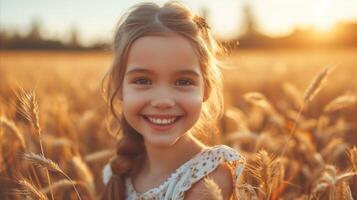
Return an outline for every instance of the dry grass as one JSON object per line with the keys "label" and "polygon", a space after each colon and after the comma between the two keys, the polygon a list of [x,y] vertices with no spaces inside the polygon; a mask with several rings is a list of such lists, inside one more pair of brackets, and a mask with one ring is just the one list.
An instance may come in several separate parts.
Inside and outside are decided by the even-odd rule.
{"label": "dry grass", "polygon": [[[240,151],[247,159],[247,164],[236,190],[240,199],[302,199],[306,200],[319,199],[357,199],[357,170],[356,103],[357,80],[348,77],[357,76],[353,67],[357,62],[354,52],[333,53],[324,55],[309,53],[265,52],[243,53],[230,58],[238,67],[236,71],[224,71],[225,79],[225,87],[226,111],[221,122],[222,140],[226,144]],[[105,108],[99,92],[99,84],[106,68],[110,63],[110,55],[105,53],[96,53],[0,52],[0,186],[1,199],[80,199],[97,199],[103,190],[102,175],[103,167],[114,153],[115,139],[107,132],[104,118]],[[206,180],[212,192],[220,199],[220,191],[215,184]],[[340,61],[338,67],[332,73],[328,67],[320,71],[322,66],[326,66],[335,61]],[[23,85],[24,89],[12,89],[18,85]],[[280,59],[276,65],[270,58]],[[46,173],[47,169],[54,172]],[[17,177],[24,177],[17,181]]]}

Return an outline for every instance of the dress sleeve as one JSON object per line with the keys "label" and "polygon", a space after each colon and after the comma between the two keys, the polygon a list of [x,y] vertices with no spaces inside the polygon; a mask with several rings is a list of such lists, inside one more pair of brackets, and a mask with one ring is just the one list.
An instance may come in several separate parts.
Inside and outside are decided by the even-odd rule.
{"label": "dress sleeve", "polygon": [[107,163],[104,167],[102,171],[102,176],[104,185],[107,185],[111,177],[112,173],[111,168],[109,163]]}
{"label": "dress sleeve", "polygon": [[237,193],[236,189],[239,179],[244,167],[245,160],[243,156],[242,156],[234,149],[225,145],[220,145],[211,149],[201,156],[197,162],[190,166],[189,170],[186,171],[189,175],[190,178],[181,180],[177,182],[176,189],[173,193],[177,195],[175,199],[183,199],[184,193],[187,191],[197,182],[208,175],[218,167],[221,163],[225,163],[229,165],[232,170],[233,187],[233,195],[236,199]]}

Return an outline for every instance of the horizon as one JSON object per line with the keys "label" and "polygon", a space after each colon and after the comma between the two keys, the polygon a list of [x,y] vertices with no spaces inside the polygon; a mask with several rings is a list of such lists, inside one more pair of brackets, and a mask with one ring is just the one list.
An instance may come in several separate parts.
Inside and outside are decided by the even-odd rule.
{"label": "horizon", "polygon": [[[312,2],[309,0],[291,0],[287,2],[283,0],[265,1],[264,4],[259,0],[253,0],[249,1],[245,0],[238,1],[228,0],[218,2],[212,1],[197,0],[195,1],[181,1],[187,6],[196,14],[200,14],[202,9],[206,9],[208,13],[207,19],[214,32],[215,36],[222,39],[231,39],[238,36],[244,32],[244,11],[245,5],[249,5],[257,26],[259,32],[268,36],[275,37],[288,35],[298,28],[303,29],[312,28],[321,33],[329,33],[338,22],[357,22],[357,1],[353,0],[335,1],[337,0],[316,0]],[[36,4],[28,0],[20,0],[22,3],[6,0],[0,0],[0,23],[1,31],[17,31],[23,36],[29,32],[31,23],[35,20],[41,23],[41,36],[47,39],[57,39],[63,42],[69,41],[70,33],[75,28],[78,32],[79,42],[83,45],[90,45],[97,42],[104,41],[109,41],[113,35],[115,24],[121,13],[131,6],[141,1],[136,0],[134,1],[124,0],[118,1],[108,0],[104,3],[98,0],[93,1],[89,4],[85,4],[83,0],[79,0],[74,2],[58,2],[42,0],[38,0]],[[168,1],[161,0],[153,1],[160,4]],[[302,10],[306,13],[301,14]]]}

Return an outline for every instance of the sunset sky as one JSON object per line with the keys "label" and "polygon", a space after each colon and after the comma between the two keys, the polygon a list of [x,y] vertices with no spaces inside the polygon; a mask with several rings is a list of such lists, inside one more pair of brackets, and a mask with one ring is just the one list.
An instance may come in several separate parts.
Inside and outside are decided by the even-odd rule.
{"label": "sunset sky", "polygon": [[[279,36],[288,34],[293,31],[295,27],[314,27],[319,31],[324,32],[328,32],[336,22],[343,21],[350,21],[357,22],[357,0],[218,0],[193,0],[189,1],[181,1],[197,13],[204,7],[209,11],[209,15],[208,20],[214,30],[217,37],[226,38],[231,38],[242,32],[242,24],[243,19],[242,12],[243,5],[250,5],[258,26],[259,30],[268,35],[275,36]],[[71,28],[77,27],[81,42],[88,45],[99,40],[109,40],[112,36],[114,30],[114,26],[121,13],[134,4],[142,1],[134,0],[92,0],[88,1],[84,0],[65,0],[61,1],[49,0],[0,0],[0,26],[1,30],[19,30],[22,34],[26,34],[29,30],[30,22],[34,19],[40,19],[42,26],[42,36],[49,38],[59,38],[66,42]],[[167,1],[161,0],[156,0],[160,4]]]}

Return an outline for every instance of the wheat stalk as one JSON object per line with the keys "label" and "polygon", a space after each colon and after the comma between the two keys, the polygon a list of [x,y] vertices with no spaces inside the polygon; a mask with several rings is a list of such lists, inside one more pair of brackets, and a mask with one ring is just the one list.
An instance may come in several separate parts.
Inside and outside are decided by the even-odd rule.
{"label": "wheat stalk", "polygon": [[[16,96],[20,103],[19,110],[19,111],[29,122],[34,130],[35,135],[39,138],[40,147],[42,156],[45,157],[45,156],[42,143],[41,133],[41,129],[39,119],[39,108],[37,99],[36,95],[34,91],[28,91],[30,92],[25,91],[22,87],[19,87],[20,91],[21,92],[17,92],[13,90]],[[48,169],[45,169],[49,185],[51,185],[51,181]],[[53,192],[51,192],[51,194],[52,200],[54,200]]]}
{"label": "wheat stalk", "polygon": [[317,198],[319,193],[321,193],[325,191],[329,186],[329,184],[324,182],[322,182],[318,184],[313,188],[312,192],[312,196],[316,197]]}
{"label": "wheat stalk", "polygon": [[94,153],[89,154],[84,157],[84,160],[88,163],[94,162],[109,158],[109,157],[113,156],[115,152],[111,149],[105,149],[103,150],[94,152]]}
{"label": "wheat stalk", "polygon": [[285,167],[281,158],[277,158],[272,161],[272,168],[271,166],[272,172],[272,176],[273,178],[271,180],[271,191],[273,192],[272,197],[273,199],[277,199],[277,197],[281,191],[281,186],[283,185],[285,172]]}
{"label": "wheat stalk", "polygon": [[42,135],[41,134],[41,128],[39,122],[39,107],[35,91],[26,91],[22,88],[20,86],[20,92],[15,92],[15,94],[20,104],[19,109],[19,113],[28,120],[35,131],[33,132],[38,136]]}
{"label": "wheat stalk", "polygon": [[19,180],[18,181],[18,182],[20,185],[22,189],[23,190],[15,190],[15,193],[23,195],[25,195],[27,199],[42,200],[47,200],[47,198],[42,192],[29,182],[27,180],[23,179]]}
{"label": "wheat stalk", "polygon": [[333,161],[340,153],[344,152],[347,147],[346,146],[346,145],[341,138],[333,138],[321,151],[320,150],[321,154],[326,161]]}
{"label": "wheat stalk", "polygon": [[352,166],[356,175],[357,175],[357,147],[355,146],[349,150],[348,155],[350,159]]}
{"label": "wheat stalk", "polygon": [[[19,98],[20,102],[20,113],[29,121],[31,125],[34,130],[35,135],[38,136],[40,144],[41,153],[44,158],[45,156],[44,151],[43,149],[41,129],[39,121],[39,108],[37,98],[35,92],[33,91],[26,92],[23,88],[21,88],[21,92],[18,94],[17,92],[17,98]],[[51,180],[49,175],[48,168],[45,169],[49,185],[51,185]],[[51,194],[52,200],[54,200],[53,192],[51,192]]]}
{"label": "wheat stalk", "polygon": [[255,154],[254,163],[248,163],[246,167],[247,172],[260,182],[261,185],[260,185],[263,190],[262,194],[264,194],[265,198],[269,200],[271,193],[271,186],[270,184],[276,180],[272,180],[272,160],[269,156],[267,152],[264,150],[260,150],[259,152]]}
{"label": "wheat stalk", "polygon": [[[81,199],[80,195],[75,186],[75,184],[71,178],[59,167],[56,163],[49,159],[44,157],[44,156],[32,153],[28,154],[24,154],[23,157],[27,160],[28,160],[35,165],[42,168],[56,172],[58,172],[67,178],[72,184],[74,189],[77,194],[78,198]],[[50,186],[49,185],[51,191],[52,189],[51,184]]]}
{"label": "wheat stalk", "polygon": [[345,200],[353,200],[353,199],[350,188],[346,182],[345,181],[343,182],[336,187],[335,198],[335,199],[340,200],[340,199]]}
{"label": "wheat stalk", "polygon": [[[51,188],[49,187],[52,187],[53,190],[56,191],[64,188],[73,187],[72,182],[66,179],[62,179],[62,180],[57,181],[52,184],[52,186],[49,186],[45,187],[47,188],[42,188],[41,191],[42,193],[46,194],[50,192],[51,190]],[[75,181],[74,182],[76,185],[80,183],[76,181]]]}
{"label": "wheat stalk", "polygon": [[334,195],[336,179],[335,179],[336,177],[337,171],[335,167],[331,165],[327,165],[325,168],[325,172],[324,170],[322,177],[320,179],[319,184],[324,183],[328,184],[326,185],[328,186],[324,189],[328,189],[329,195],[329,199],[334,199]]}
{"label": "wheat stalk", "polygon": [[209,195],[210,197],[214,197],[213,200],[223,200],[222,192],[218,185],[215,182],[211,177],[208,177],[204,179],[204,184],[207,189],[208,189],[210,194]]}
{"label": "wheat stalk", "polygon": [[33,164],[41,168],[50,170],[51,171],[58,172],[63,174],[64,173],[60,167],[56,163],[49,159],[44,157],[44,156],[36,154],[32,152],[28,153],[30,154],[25,153],[23,154],[23,158],[26,160],[30,161]]}
{"label": "wheat stalk", "polygon": [[352,106],[355,105],[356,101],[356,97],[355,95],[347,94],[336,98],[324,107],[323,111],[326,113],[329,113],[334,112],[338,110],[344,109]]}
{"label": "wheat stalk", "polygon": [[301,97],[301,93],[293,84],[289,83],[284,83],[283,85],[283,89],[284,91],[290,98],[293,102],[294,105],[298,108],[302,107],[303,101]]}
{"label": "wheat stalk", "polygon": [[247,124],[246,117],[242,111],[235,107],[232,106],[225,109],[224,116],[228,119],[230,119],[235,122],[236,127],[236,131],[241,132],[249,132],[249,129]]}
{"label": "wheat stalk", "polygon": [[91,195],[94,195],[95,187],[93,175],[86,163],[84,162],[80,156],[73,156],[71,162],[73,164],[75,171],[77,175],[86,185],[86,187]]}
{"label": "wheat stalk", "polygon": [[296,128],[301,116],[304,109],[305,105],[311,101],[321,89],[326,81],[327,77],[331,73],[332,69],[331,67],[326,67],[318,74],[307,88],[305,91],[303,99],[303,103],[300,108],[296,119],[294,122],[293,126],[289,133],[288,137],[286,140],[285,144],[282,149],[280,156],[282,156],[285,154],[288,143],[294,135]]}
{"label": "wheat stalk", "polygon": [[312,101],[312,100],[320,90],[321,90],[325,83],[329,74],[331,73],[332,69],[331,67],[326,67],[316,76],[312,82],[305,91],[304,95],[303,96],[304,103],[307,103]]}
{"label": "wheat stalk", "polygon": [[0,127],[2,127],[3,126],[8,128],[13,133],[20,143],[23,150],[26,149],[26,143],[24,138],[22,134],[21,134],[19,130],[13,121],[11,121],[4,116],[0,116]]}
{"label": "wheat stalk", "polygon": [[354,176],[357,175],[353,172],[346,172],[342,174],[340,174],[340,175],[336,177],[336,185],[349,180],[350,179]]}
{"label": "wheat stalk", "polygon": [[259,192],[260,190],[260,188],[255,187],[247,183],[243,183],[245,184],[238,185],[236,189],[238,191],[234,191],[235,199],[240,199],[247,200],[249,199],[258,200],[258,196],[255,190],[256,188]]}
{"label": "wheat stalk", "polygon": [[272,105],[268,102],[267,98],[262,94],[258,92],[250,92],[245,94],[244,93],[243,97],[246,101],[255,105],[256,105],[264,110],[269,113],[271,113],[273,109]]}
{"label": "wheat stalk", "polygon": [[261,108],[262,109],[267,113],[281,126],[283,126],[284,122],[283,118],[280,115],[268,100],[264,95],[258,92],[250,92],[245,94],[244,93],[243,97],[246,101]]}
{"label": "wheat stalk", "polygon": [[[330,165],[326,165],[323,173],[320,179],[317,183],[313,190],[313,195],[316,196],[320,193],[322,193],[327,190],[328,190],[329,194],[329,199],[340,199],[339,197],[343,196],[343,192],[344,193],[349,190],[347,189],[349,188],[342,188],[345,186],[340,186],[344,184],[350,179],[356,175],[354,172],[350,172],[348,171],[344,173],[338,174],[337,175],[337,170],[335,166]],[[343,191],[342,193],[340,192]]]}

